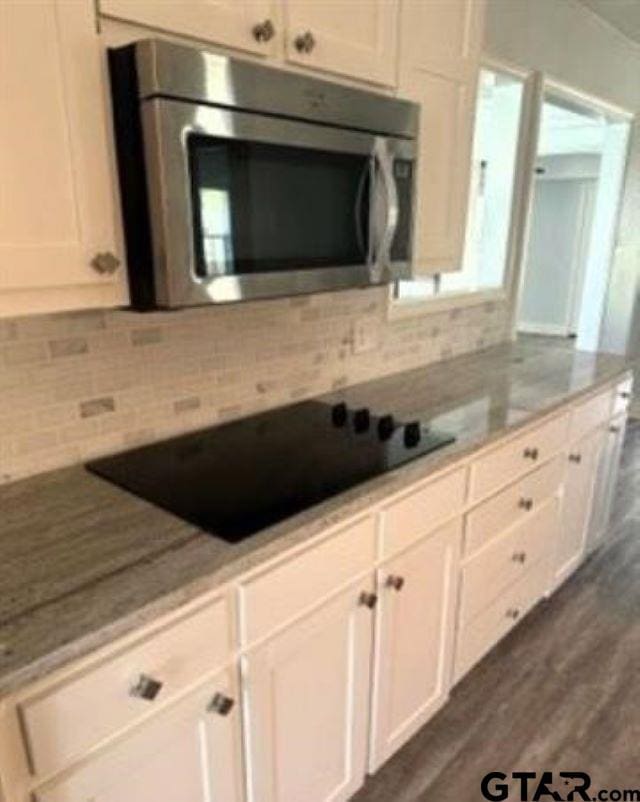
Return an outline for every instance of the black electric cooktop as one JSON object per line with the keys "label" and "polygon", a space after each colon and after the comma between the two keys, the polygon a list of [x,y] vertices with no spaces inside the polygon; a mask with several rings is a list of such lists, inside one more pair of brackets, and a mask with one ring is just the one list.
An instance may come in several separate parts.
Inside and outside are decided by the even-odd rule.
{"label": "black electric cooktop", "polygon": [[367,409],[351,410],[343,403],[331,405],[315,401],[308,401],[181,436],[90,462],[86,467],[92,472],[229,542],[235,542],[360,483],[447,444],[456,439],[446,434],[433,432],[419,422],[397,422],[389,415],[374,417]]}

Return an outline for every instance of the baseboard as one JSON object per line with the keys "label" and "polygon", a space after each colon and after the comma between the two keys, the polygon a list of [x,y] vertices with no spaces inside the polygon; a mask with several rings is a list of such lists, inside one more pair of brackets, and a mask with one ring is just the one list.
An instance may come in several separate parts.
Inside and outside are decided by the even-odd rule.
{"label": "baseboard", "polygon": [[539,324],[523,322],[518,322],[516,327],[518,332],[526,334],[533,334],[555,336],[569,338],[570,334],[566,327],[553,324]]}

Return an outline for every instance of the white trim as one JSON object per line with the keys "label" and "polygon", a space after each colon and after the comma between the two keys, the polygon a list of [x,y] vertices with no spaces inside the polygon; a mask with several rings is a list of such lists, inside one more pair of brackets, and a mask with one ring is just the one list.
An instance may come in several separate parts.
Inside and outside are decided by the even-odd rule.
{"label": "white trim", "polygon": [[519,322],[517,325],[517,331],[521,333],[564,337],[564,338],[568,339],[570,334],[568,327],[565,325],[546,323],[539,323]]}
{"label": "white trim", "polygon": [[501,72],[507,74],[524,82],[531,76],[534,70],[499,57],[487,52],[483,52],[480,59],[480,69],[484,69]]}
{"label": "white trim", "polygon": [[508,298],[504,288],[496,288],[482,290],[445,293],[423,299],[407,298],[403,299],[391,297],[388,305],[387,320],[395,320],[426,315],[458,308],[465,308],[480,305],[487,302],[507,302]]}
{"label": "white trim", "polygon": [[619,121],[631,121],[635,115],[633,111],[606,100],[600,97],[571,86],[547,73],[543,73],[543,92],[545,100],[549,99],[552,101],[554,95],[586,107],[609,118]]}

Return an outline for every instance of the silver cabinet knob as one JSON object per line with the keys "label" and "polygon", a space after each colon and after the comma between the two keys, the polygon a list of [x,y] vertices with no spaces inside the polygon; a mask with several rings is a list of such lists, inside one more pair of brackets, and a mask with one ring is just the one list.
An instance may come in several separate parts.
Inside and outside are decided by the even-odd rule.
{"label": "silver cabinet knob", "polygon": [[526,552],[522,551],[524,552],[515,552],[512,556],[512,560],[521,564],[523,564],[526,562],[527,556]]}
{"label": "silver cabinet knob", "polygon": [[530,459],[534,460],[538,460],[539,452],[537,448],[526,447],[523,452],[523,457],[526,459]]}
{"label": "silver cabinet knob", "polygon": [[387,578],[385,583],[387,587],[399,591],[402,589],[405,583],[405,580],[402,576],[390,575]]}
{"label": "silver cabinet knob", "polygon": [[581,463],[582,458],[580,453],[573,453],[569,454],[569,461],[570,461],[577,464]]}
{"label": "silver cabinet knob", "polygon": [[94,256],[90,263],[96,272],[102,275],[111,275],[117,271],[121,263],[119,259],[111,252],[100,252]]}
{"label": "silver cabinet knob", "polygon": [[311,53],[315,46],[316,42],[315,38],[311,32],[312,31],[306,31],[305,33],[297,36],[294,40],[294,46],[298,52],[307,54]]}
{"label": "silver cabinet knob", "polygon": [[214,696],[206,709],[210,712],[214,712],[222,716],[227,716],[233,708],[235,701],[230,697],[218,692]]}
{"label": "silver cabinet knob", "polygon": [[377,595],[374,593],[363,591],[359,597],[358,603],[363,606],[365,606],[370,609],[374,609],[377,603]]}
{"label": "silver cabinet knob", "polygon": [[629,400],[631,397],[631,393],[627,391],[623,391],[619,394],[621,399],[625,400]]}
{"label": "silver cabinet knob", "polygon": [[613,434],[616,434],[620,432],[620,427],[616,425],[611,425],[609,428],[609,432]]}
{"label": "silver cabinet knob", "polygon": [[528,511],[532,509],[533,505],[533,499],[523,497],[519,499],[518,506],[520,508]]}
{"label": "silver cabinet knob", "polygon": [[145,674],[140,674],[140,675],[137,681],[132,687],[130,691],[131,696],[148,701],[153,701],[158,695],[163,687],[163,683]]}
{"label": "silver cabinet knob", "polygon": [[253,36],[256,41],[260,43],[267,43],[275,36],[275,27],[270,19],[267,19],[262,22],[255,25],[252,30]]}
{"label": "silver cabinet knob", "polygon": [[520,617],[520,611],[516,608],[509,608],[506,613],[506,617],[510,619],[515,621],[516,620]]}

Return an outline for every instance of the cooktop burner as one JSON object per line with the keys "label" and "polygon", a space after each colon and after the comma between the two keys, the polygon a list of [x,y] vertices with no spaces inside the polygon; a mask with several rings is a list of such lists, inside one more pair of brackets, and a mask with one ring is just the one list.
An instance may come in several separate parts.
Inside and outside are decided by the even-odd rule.
{"label": "cooktop burner", "polygon": [[447,434],[432,432],[418,421],[399,423],[390,415],[373,416],[367,408],[352,410],[343,403],[331,405],[315,401],[308,401],[184,435],[91,462],[86,466],[92,472],[229,542],[237,542],[258,531],[373,477],[452,442],[455,438]]}

